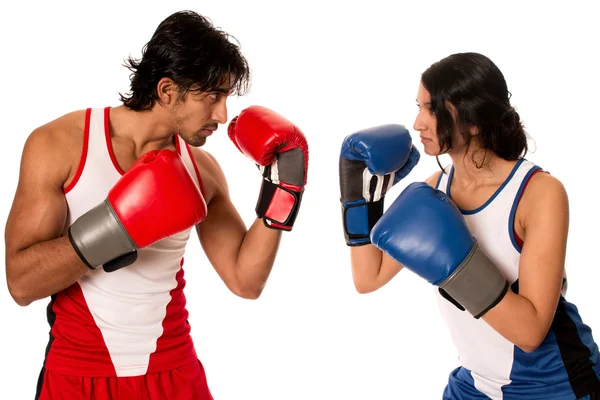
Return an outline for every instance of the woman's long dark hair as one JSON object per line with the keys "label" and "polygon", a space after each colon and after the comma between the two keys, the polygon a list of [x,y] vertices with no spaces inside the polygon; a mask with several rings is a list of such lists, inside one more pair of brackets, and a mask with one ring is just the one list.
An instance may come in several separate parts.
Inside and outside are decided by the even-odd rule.
{"label": "woman's long dark hair", "polygon": [[[431,96],[431,109],[437,119],[437,132],[441,153],[445,153],[453,149],[452,134],[456,126],[468,149],[473,137],[469,129],[475,126],[478,130],[477,140],[485,159],[489,150],[505,160],[515,160],[527,154],[527,136],[519,115],[510,103],[510,96],[504,76],[496,65],[486,56],[476,53],[457,53],[449,56],[431,65],[422,75],[422,84]],[[449,107],[449,103],[456,109],[456,122]],[[474,154],[473,161],[479,169],[484,163],[477,163]]]}

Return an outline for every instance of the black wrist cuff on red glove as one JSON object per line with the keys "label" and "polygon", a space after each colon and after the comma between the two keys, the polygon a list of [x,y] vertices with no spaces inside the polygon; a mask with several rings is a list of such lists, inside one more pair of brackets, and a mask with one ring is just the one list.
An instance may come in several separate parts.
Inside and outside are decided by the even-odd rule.
{"label": "black wrist cuff on red glove", "polygon": [[299,191],[292,190],[276,184],[264,178],[262,185],[260,195],[255,209],[258,217],[262,218],[267,227],[280,230],[291,231],[297,216],[304,191],[304,187]]}

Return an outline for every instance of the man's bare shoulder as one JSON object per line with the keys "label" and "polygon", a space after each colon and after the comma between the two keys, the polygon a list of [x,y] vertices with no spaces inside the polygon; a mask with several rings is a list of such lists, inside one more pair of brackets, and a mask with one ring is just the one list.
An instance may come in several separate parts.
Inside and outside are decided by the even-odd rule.
{"label": "man's bare shoulder", "polygon": [[85,125],[85,110],[78,110],[63,115],[33,130],[28,139],[38,142],[45,142],[52,143],[54,148],[60,149],[65,146],[69,147],[69,144],[81,144],[83,140]]}
{"label": "man's bare shoulder", "polygon": [[41,168],[43,165],[55,171],[57,175],[65,180],[69,178],[71,170],[76,166],[81,156],[84,135],[85,123],[85,110],[81,110],[68,113],[40,126],[32,131],[27,138],[23,150],[23,166],[27,168]]}

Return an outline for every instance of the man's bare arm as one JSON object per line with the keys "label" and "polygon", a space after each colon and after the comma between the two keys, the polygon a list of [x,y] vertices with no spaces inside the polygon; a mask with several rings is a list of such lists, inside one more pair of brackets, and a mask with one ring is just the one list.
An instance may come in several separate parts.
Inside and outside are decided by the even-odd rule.
{"label": "man's bare arm", "polygon": [[71,285],[89,270],[81,260],[66,237],[61,237],[67,216],[67,206],[63,186],[69,175],[71,168],[69,153],[64,151],[62,135],[54,133],[49,127],[42,127],[32,133],[25,144],[22,157],[18,184],[5,229],[5,255],[7,284],[12,297],[19,305],[26,306],[36,300],[47,297]]}
{"label": "man's bare arm", "polygon": [[248,230],[243,221],[230,199],[226,179],[219,165],[207,152],[199,156],[204,158],[203,163],[207,168],[210,179],[211,196],[208,206],[208,214],[206,219],[196,227],[202,245],[207,257],[228,288],[237,295],[244,298],[255,299],[259,297],[266,284],[275,260],[281,238],[282,232],[266,227],[261,219],[256,219]]}

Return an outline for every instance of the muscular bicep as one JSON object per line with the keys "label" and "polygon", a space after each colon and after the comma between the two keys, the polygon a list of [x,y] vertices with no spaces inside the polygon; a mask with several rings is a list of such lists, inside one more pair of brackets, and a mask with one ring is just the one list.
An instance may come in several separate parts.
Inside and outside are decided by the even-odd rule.
{"label": "muscular bicep", "polygon": [[247,230],[243,220],[232,203],[230,197],[225,175],[217,162],[212,156],[205,152],[198,152],[195,157],[205,174],[205,187],[207,195],[208,209],[207,217],[196,228],[201,245],[209,261],[226,284],[233,279],[232,275],[240,248]]}
{"label": "muscular bicep", "polygon": [[18,184],[5,229],[6,255],[9,262],[11,256],[37,243],[59,237],[65,224],[67,213],[67,207],[63,190],[63,185],[70,172],[70,166],[60,152],[52,135],[44,131],[35,131],[28,139],[24,147],[21,161]]}
{"label": "muscular bicep", "polygon": [[240,247],[246,232],[245,224],[228,197],[218,196],[213,199],[209,205],[208,212],[206,219],[196,227],[200,242],[209,260],[221,277],[224,278],[225,271],[236,262]]}
{"label": "muscular bicep", "polygon": [[568,198],[563,186],[557,179],[545,174],[538,174],[530,182],[524,198],[526,202],[523,214],[524,241],[519,266],[519,294],[531,302],[541,323],[548,329],[553,319],[560,293],[564,272],[569,219]]}

